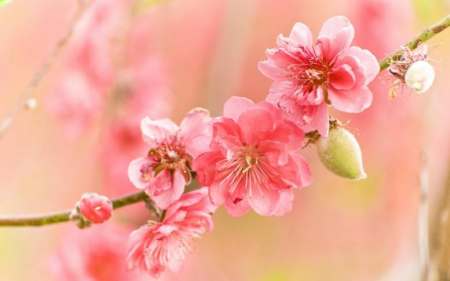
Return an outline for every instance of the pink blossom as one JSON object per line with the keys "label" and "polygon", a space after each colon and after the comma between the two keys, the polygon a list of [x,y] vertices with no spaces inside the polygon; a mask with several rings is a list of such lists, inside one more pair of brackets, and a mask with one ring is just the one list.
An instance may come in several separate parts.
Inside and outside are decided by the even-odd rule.
{"label": "pink blossom", "polygon": [[208,111],[201,109],[194,109],[182,120],[180,127],[168,119],[164,119],[154,120],[147,117],[142,120],[141,125],[141,131],[145,141],[149,147],[149,151],[147,156],[139,158],[131,162],[129,166],[128,173],[130,179],[134,186],[145,191],[160,208],[165,209],[172,203],[180,198],[184,191],[185,185],[189,184],[191,180],[191,161],[207,148],[211,138],[210,118]]}
{"label": "pink blossom", "polygon": [[305,131],[318,130],[320,134],[326,136],[328,132],[328,113],[326,104],[330,104],[337,110],[350,113],[358,113],[369,107],[372,102],[372,94],[367,86],[375,78],[379,71],[379,65],[374,55],[369,51],[351,45],[354,35],[354,28],[348,19],[342,16],[336,16],[326,21],[322,27],[316,43],[314,43],[309,28],[302,23],[296,23],[288,37],[280,35],[277,40],[277,48],[266,50],[267,60],[260,62],[257,67],[265,75],[274,81],[270,90],[267,100],[281,108],[287,117]]}
{"label": "pink blossom", "polygon": [[224,106],[224,117],[218,118],[213,125],[213,136],[209,151],[199,156],[194,162],[193,167],[197,172],[199,182],[203,185],[209,186],[210,196],[214,204],[218,205],[224,203],[225,207],[231,215],[239,216],[247,212],[250,208],[262,215],[282,215],[291,209],[293,197],[293,188],[307,186],[310,182],[310,173],[308,165],[299,153],[303,140],[303,132],[292,123],[284,119],[280,110],[268,102],[255,104],[249,99],[238,97],[231,97]]}
{"label": "pink blossom", "polygon": [[81,215],[91,222],[94,223],[103,223],[111,217],[113,208],[112,202],[108,197],[104,196],[94,193],[85,193],[81,198],[78,205]]}
{"label": "pink blossom", "polygon": [[179,270],[187,255],[191,250],[193,239],[199,237],[205,233],[211,231],[213,227],[211,213],[215,210],[215,206],[209,201],[207,188],[202,188],[182,195],[180,199],[168,207],[163,221],[159,223],[150,223],[139,228],[130,235],[128,259],[130,268],[138,268],[157,278],[163,272],[167,270],[175,272]]}
{"label": "pink blossom", "polygon": [[144,154],[147,150],[146,146],[142,139],[140,131],[139,121],[146,116],[153,118],[159,118],[169,113],[170,109],[171,93],[168,86],[167,72],[161,60],[156,56],[147,54],[145,59],[131,63],[128,68],[120,72],[117,93],[115,92],[113,98],[118,98],[117,107],[117,117],[110,123],[102,136],[101,146],[99,151],[101,160],[104,183],[108,193],[117,195],[129,192],[134,188],[128,179],[127,168],[130,162],[137,155]]}
{"label": "pink blossom", "polygon": [[80,71],[73,70],[66,73],[62,78],[55,91],[49,97],[46,101],[47,108],[52,113],[61,121],[65,124],[64,128],[67,135],[71,137],[77,136],[83,131],[90,126],[95,117],[102,108],[102,101],[98,90],[86,76]]}
{"label": "pink blossom", "polygon": [[126,259],[127,248],[126,245],[128,230],[112,224],[106,224],[99,227],[93,227],[80,231],[74,228],[72,232],[66,233],[63,237],[62,243],[57,254],[51,260],[51,269],[55,276],[55,280],[64,281],[143,281],[147,279],[145,275],[135,271],[130,271],[127,266]]}

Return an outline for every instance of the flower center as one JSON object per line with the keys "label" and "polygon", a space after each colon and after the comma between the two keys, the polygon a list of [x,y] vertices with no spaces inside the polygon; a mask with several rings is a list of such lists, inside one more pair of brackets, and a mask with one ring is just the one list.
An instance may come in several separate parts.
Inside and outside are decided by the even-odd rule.
{"label": "flower center", "polygon": [[244,147],[243,147],[239,154],[239,157],[241,160],[242,173],[246,173],[251,170],[254,166],[257,166],[260,160],[261,156],[259,152],[258,151],[256,146],[246,146]]}
{"label": "flower center", "polygon": [[154,162],[152,165],[152,170],[157,174],[164,170],[168,170],[172,172],[179,169],[185,177],[188,183],[191,179],[191,170],[192,158],[185,150],[184,146],[180,144],[175,141],[168,143],[164,143],[157,147],[149,150],[148,155]]}
{"label": "flower center", "polygon": [[328,62],[319,55],[313,50],[310,50],[306,48],[302,48],[299,57],[301,62],[289,65],[287,69],[292,80],[296,81],[297,85],[301,88],[302,92],[307,95],[311,93],[315,93],[318,87],[322,87],[326,88],[329,79],[328,78],[332,63]]}

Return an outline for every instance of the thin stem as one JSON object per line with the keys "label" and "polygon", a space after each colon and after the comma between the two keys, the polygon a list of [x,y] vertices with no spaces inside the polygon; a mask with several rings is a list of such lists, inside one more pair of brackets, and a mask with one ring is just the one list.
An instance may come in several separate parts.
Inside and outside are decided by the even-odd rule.
{"label": "thin stem", "polygon": [[[73,213],[73,210],[66,210],[59,212],[54,213],[39,215],[28,216],[6,217],[0,217],[0,227],[27,227],[32,226],[32,227],[49,225],[54,224],[62,223],[72,221],[77,221],[81,218],[79,216]],[[114,209],[118,209],[123,207],[148,200],[148,196],[142,191],[112,200]]]}
{"label": "thin stem", "polygon": [[[438,22],[429,27],[422,32],[418,35],[412,40],[405,44],[404,46],[411,50],[413,50],[439,33],[443,31],[450,26],[450,15],[448,15],[442,19]],[[386,57],[380,61],[380,70],[384,70],[388,68],[393,62],[400,58],[404,51],[403,50],[399,50]]]}
{"label": "thin stem", "polygon": [[11,126],[15,118],[20,112],[28,100],[32,98],[35,91],[48,73],[72,37],[76,27],[87,9],[90,2],[86,4],[86,0],[77,0],[77,9],[66,33],[59,39],[46,59],[39,67],[33,75],[31,79],[19,95],[18,102],[9,114],[0,121],[0,137],[2,137]]}
{"label": "thin stem", "polygon": [[[70,221],[79,221],[80,217],[71,210],[66,210],[64,211],[49,214],[28,216],[8,217],[0,217],[0,227],[18,227],[41,226],[62,223]],[[412,50],[418,47],[418,46],[444,30],[450,26],[450,15],[448,15],[439,22],[428,28],[411,41],[406,44],[405,46]],[[39,70],[25,91],[24,97],[29,96],[33,89],[37,87],[42,78],[48,71],[51,65],[51,63],[65,45],[71,36],[74,27],[72,26],[68,33],[57,45],[50,58],[49,63],[45,63],[40,71]],[[157,212],[158,210],[144,192],[139,192],[117,198],[113,200],[113,208],[117,209],[140,202],[145,202],[152,211]],[[400,50],[383,59],[380,63],[381,70],[386,69],[390,64],[401,56],[404,50]],[[79,10],[80,15],[77,15],[76,18],[80,17],[82,13]],[[4,125],[0,124],[0,132]],[[13,115],[9,116],[11,123]],[[83,3],[83,0],[79,0],[79,3]],[[423,178],[427,178],[425,174]],[[76,24],[77,20],[74,21]]]}

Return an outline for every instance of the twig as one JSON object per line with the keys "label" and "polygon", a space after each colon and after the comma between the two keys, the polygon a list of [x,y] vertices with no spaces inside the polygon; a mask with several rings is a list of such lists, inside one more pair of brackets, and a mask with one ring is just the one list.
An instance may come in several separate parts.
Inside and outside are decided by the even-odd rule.
{"label": "twig", "polygon": [[[39,215],[28,216],[6,217],[0,217],[0,227],[33,227],[42,226],[61,223],[72,221],[77,221],[81,218],[73,214],[72,210],[66,210],[59,212],[54,213]],[[144,191],[139,192],[124,196],[113,200],[113,208],[118,209],[130,205],[141,202],[147,201],[148,205],[148,197]]]}
{"label": "twig", "polygon": [[[439,33],[443,31],[450,26],[450,15],[448,15],[442,19],[438,22],[429,27],[423,31],[412,40],[405,44],[404,46],[408,48],[409,50],[413,50]],[[398,50],[380,61],[380,70],[384,70],[388,68],[393,62],[400,58],[404,51],[405,50]]]}
{"label": "twig", "polygon": [[[77,221],[81,218],[72,215],[72,209],[51,214],[36,215],[25,217],[0,217],[0,227],[17,226],[17,227],[36,226],[41,226],[62,223],[70,221]],[[73,33],[73,29],[78,19],[76,19],[74,24],[66,35],[57,45],[54,51],[50,57],[49,62],[44,64],[42,68],[37,73],[24,92],[26,98],[39,83],[48,71],[54,59],[61,51]],[[409,48],[414,49],[424,42],[445,29],[450,26],[450,15],[449,15],[436,24],[427,29],[414,39],[405,45]],[[150,208],[154,207],[149,200],[148,196],[143,192],[139,192],[119,198],[113,200],[113,208],[117,209],[140,202],[146,202]],[[428,182],[426,170],[421,175],[422,198],[421,202],[425,202],[424,206],[427,206],[427,198]],[[382,70],[386,68],[404,51],[400,50],[387,57],[380,62],[380,66]],[[428,207],[425,208],[426,213],[425,220],[421,224],[428,228]],[[423,246],[425,252],[428,253],[428,242]],[[78,12],[77,18],[81,16],[83,10]],[[83,3],[83,0],[79,0],[79,3]],[[13,121],[11,117],[10,122]],[[2,124],[0,124],[1,129]]]}
{"label": "twig", "polygon": [[27,101],[33,96],[34,90],[38,87],[53,65],[71,38],[78,23],[89,5],[85,2],[88,0],[77,0],[77,9],[66,33],[60,38],[47,58],[39,67],[23,90],[19,95],[18,102],[9,114],[4,117],[0,123],[0,138],[5,134],[12,124],[16,117],[24,107]]}

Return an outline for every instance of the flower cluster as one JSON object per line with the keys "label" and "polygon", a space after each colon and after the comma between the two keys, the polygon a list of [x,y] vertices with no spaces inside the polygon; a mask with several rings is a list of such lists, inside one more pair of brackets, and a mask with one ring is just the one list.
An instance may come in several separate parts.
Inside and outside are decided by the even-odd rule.
{"label": "flower cluster", "polygon": [[[366,50],[350,46],[354,35],[354,30],[350,22],[344,17],[335,17],[325,22],[315,44],[308,28],[303,23],[297,23],[288,37],[279,36],[276,48],[267,50],[267,60],[258,63],[260,71],[274,81],[266,100],[258,103],[243,97],[232,97],[225,103],[222,116],[211,118],[205,109],[195,109],[188,113],[179,126],[168,119],[152,119],[148,117],[141,120],[141,132],[147,147],[147,154],[131,162],[128,171],[129,179],[136,188],[143,190],[163,213],[160,222],[151,222],[135,231],[130,237],[129,262],[132,267],[137,267],[156,277],[166,270],[177,271],[189,250],[193,239],[212,229],[212,213],[215,208],[223,205],[231,216],[240,216],[251,210],[262,216],[279,216],[291,211],[294,198],[294,190],[309,185],[312,179],[308,164],[299,152],[309,140],[304,136],[314,133],[326,138],[329,132],[329,121],[328,104],[340,111],[355,113],[365,110],[372,103],[372,93],[367,86],[379,73],[379,65],[373,54]],[[353,136],[345,131],[350,141],[343,150],[337,146],[342,142],[333,138],[333,142],[321,141],[321,159],[341,175],[356,179],[364,177],[359,147]],[[341,166],[342,153],[350,155],[356,149],[355,165]],[[194,176],[202,188],[186,193],[186,186],[192,185]],[[339,135],[336,130],[330,136]]]}
{"label": "flower cluster", "polygon": [[371,52],[351,45],[354,35],[354,28],[348,19],[342,16],[337,16],[326,21],[322,27],[316,42],[314,43],[309,28],[302,23],[295,24],[289,36],[285,37],[280,35],[277,40],[277,48],[267,50],[267,60],[259,63],[258,68],[266,76],[274,81],[270,90],[267,100],[282,109],[288,119],[293,121],[306,132],[317,130],[323,137],[328,135],[328,114],[327,105],[330,105],[337,110],[350,113],[358,113],[368,108],[372,102],[372,93],[367,86],[375,78],[379,71],[379,65],[377,60]]}
{"label": "flower cluster", "polygon": [[211,215],[215,208],[208,198],[208,193],[207,188],[200,188],[200,189],[186,193],[166,209],[164,217],[161,222],[156,223],[152,222],[137,229],[130,235],[128,260],[131,268],[136,267],[147,272],[153,277],[157,277],[167,269],[174,271],[179,270],[187,254],[191,248],[192,240],[199,237],[205,233],[212,230],[213,226]]}

